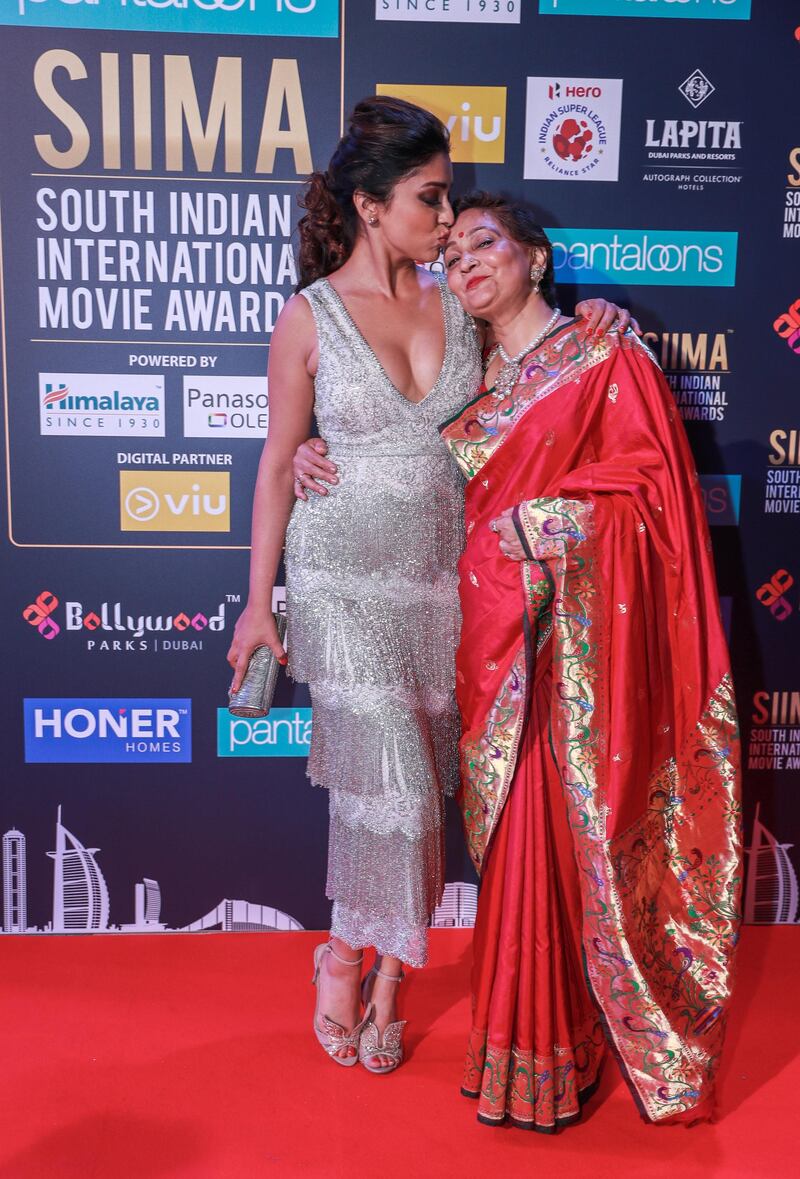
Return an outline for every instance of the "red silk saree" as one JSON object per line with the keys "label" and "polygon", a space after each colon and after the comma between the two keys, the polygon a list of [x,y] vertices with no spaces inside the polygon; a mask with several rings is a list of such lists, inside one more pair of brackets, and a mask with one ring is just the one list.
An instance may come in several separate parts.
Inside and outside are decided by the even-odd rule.
{"label": "red silk saree", "polygon": [[[466,478],[467,544],[460,564],[463,629],[457,660],[457,689],[462,716],[460,805],[471,858],[482,877],[473,967],[473,1022],[463,1092],[479,1098],[479,1118],[547,1131],[575,1120],[598,1078],[607,1039],[645,1119],[689,1122],[710,1115],[731,989],[732,957],[738,933],[741,874],[738,728],[704,509],[689,446],[669,389],[649,351],[630,333],[593,341],[576,320],[556,329],[524,363],[518,385],[502,400],[485,390],[441,431]],[[488,523],[506,509],[512,509],[527,561],[504,558]]]}

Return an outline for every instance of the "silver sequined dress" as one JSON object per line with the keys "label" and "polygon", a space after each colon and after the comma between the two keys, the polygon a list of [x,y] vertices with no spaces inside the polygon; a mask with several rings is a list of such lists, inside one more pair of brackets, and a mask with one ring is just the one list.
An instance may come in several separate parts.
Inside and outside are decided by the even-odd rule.
{"label": "silver sequined dress", "polygon": [[332,932],[355,948],[371,945],[412,965],[424,965],[427,951],[426,927],[443,889],[443,793],[456,789],[459,724],[454,698],[454,656],[459,626],[456,563],[463,544],[463,482],[440,440],[436,427],[472,398],[480,382],[480,360],[470,320],[440,279],[446,334],[444,362],[436,384],[420,404],[410,403],[392,384],[329,282],[321,278],[302,292],[311,306],[318,336],[319,360],[315,386],[315,412],[319,430],[339,471],[339,482],[327,495],[296,503],[286,535],[286,562],[289,670],[295,679],[310,683],[313,725],[308,771],[311,781],[329,789],[330,825],[327,894],[333,901]]}

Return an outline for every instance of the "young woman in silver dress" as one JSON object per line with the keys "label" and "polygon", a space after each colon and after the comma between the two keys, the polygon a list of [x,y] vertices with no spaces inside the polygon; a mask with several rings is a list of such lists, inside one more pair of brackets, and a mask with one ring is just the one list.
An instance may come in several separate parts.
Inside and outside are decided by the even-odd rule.
{"label": "young woman in silver dress", "polygon": [[[447,132],[436,116],[395,98],[372,98],[359,103],[326,172],[312,175],[305,197],[306,215],[300,223],[300,292],[287,302],[272,335],[269,364],[270,424],[255,488],[249,597],[228,654],[237,688],[253,648],[264,643],[285,661],[271,612],[272,588],[285,542],[289,669],[295,679],[309,683],[314,716],[308,776],[329,791],[330,829],[327,894],[334,903],[330,939],[314,951],[315,1034],[329,1055],[342,1066],[362,1062],[371,1072],[391,1072],[402,1060],[402,1022],[396,1021],[396,993],[403,963],[422,967],[427,957],[427,925],[443,889],[443,795],[456,789],[459,727],[454,697],[454,658],[459,626],[456,565],[462,546],[463,484],[439,439],[437,425],[461,409],[481,383],[480,352],[472,322],[441,278],[416,263],[435,261],[454,217],[448,198],[452,177]],[[291,459],[309,433],[313,414],[341,476],[324,495],[295,503]],[[362,949],[373,946],[379,963],[361,983]],[[607,304],[600,300],[593,316],[597,321]]]}

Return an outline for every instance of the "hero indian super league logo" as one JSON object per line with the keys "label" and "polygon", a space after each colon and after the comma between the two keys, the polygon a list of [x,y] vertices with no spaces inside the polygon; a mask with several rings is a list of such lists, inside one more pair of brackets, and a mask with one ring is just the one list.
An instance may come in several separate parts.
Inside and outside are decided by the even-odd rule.
{"label": "hero indian super league logo", "polygon": [[279,36],[336,37],[338,33],[339,0],[5,0],[0,12],[0,24],[12,25],[170,32]]}

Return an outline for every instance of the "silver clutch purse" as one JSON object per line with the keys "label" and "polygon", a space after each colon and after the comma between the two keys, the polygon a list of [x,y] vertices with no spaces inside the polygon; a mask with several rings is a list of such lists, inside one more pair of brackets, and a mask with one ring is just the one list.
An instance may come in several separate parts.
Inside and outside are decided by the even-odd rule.
{"label": "silver clutch purse", "polygon": [[[230,695],[228,708],[230,713],[236,716],[248,718],[261,718],[268,714],[272,706],[277,680],[279,665],[277,658],[268,646],[259,646],[252,653],[242,682],[238,691]],[[287,622],[285,613],[274,615],[279,639],[283,643],[285,638]]]}

